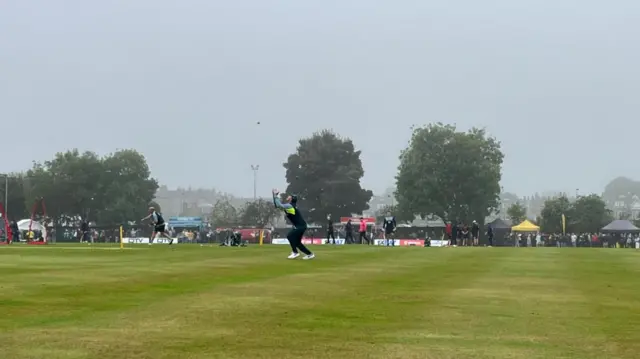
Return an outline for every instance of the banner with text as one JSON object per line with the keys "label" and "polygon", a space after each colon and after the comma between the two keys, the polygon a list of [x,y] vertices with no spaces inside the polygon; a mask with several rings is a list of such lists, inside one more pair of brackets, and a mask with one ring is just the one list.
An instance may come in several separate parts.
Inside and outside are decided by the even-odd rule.
{"label": "banner with text", "polygon": [[[330,240],[328,241],[324,238],[303,238],[302,243],[306,245],[323,245],[327,244],[332,245],[334,241]],[[283,245],[288,245],[289,241],[285,238],[273,238],[271,242],[272,244]],[[342,238],[335,238],[335,245],[344,245],[346,240]]]}
{"label": "banner with text", "polygon": [[430,246],[433,247],[445,247],[448,245],[448,241],[440,240],[431,240],[430,242]]}
{"label": "banner with text", "polygon": [[[425,242],[424,240],[418,239],[397,239],[393,241],[393,245],[396,246],[424,246]],[[391,245],[390,240],[380,239],[375,239],[374,241],[374,245],[380,246],[384,246]]]}
{"label": "banner with text", "polygon": [[[150,244],[150,240],[147,236],[146,238],[140,237],[125,237],[121,240],[126,244]],[[152,244],[168,244],[170,243],[170,239],[164,238],[156,238],[153,242]],[[179,242],[175,239],[174,238],[173,243],[173,244],[177,244]]]}

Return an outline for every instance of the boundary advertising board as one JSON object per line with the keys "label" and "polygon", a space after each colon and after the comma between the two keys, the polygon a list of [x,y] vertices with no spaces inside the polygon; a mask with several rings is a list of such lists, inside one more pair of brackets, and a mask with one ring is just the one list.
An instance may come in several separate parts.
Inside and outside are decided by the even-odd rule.
{"label": "boundary advertising board", "polygon": [[[150,240],[147,236],[146,238],[140,237],[125,237],[121,240],[126,244],[150,244]],[[169,244],[170,240],[166,238],[156,238],[153,242],[152,244]],[[178,243],[177,239],[173,239],[173,244],[177,244]]]}

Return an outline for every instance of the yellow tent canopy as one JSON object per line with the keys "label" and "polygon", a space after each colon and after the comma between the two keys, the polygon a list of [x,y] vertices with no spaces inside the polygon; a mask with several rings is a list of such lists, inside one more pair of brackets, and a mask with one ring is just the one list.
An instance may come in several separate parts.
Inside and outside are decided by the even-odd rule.
{"label": "yellow tent canopy", "polygon": [[539,231],[540,227],[534,224],[528,220],[524,220],[524,221],[517,225],[512,227],[511,230],[515,232],[535,232]]}

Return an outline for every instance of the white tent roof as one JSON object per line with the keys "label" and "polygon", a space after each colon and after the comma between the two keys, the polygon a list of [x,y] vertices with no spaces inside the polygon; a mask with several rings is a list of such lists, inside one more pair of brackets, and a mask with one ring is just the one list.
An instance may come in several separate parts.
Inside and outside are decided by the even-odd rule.
{"label": "white tent roof", "polygon": [[[17,222],[17,223],[19,230],[29,230],[29,226],[31,221],[30,219],[24,219]],[[34,230],[45,231],[45,227],[40,223],[36,221],[31,222],[31,229]]]}

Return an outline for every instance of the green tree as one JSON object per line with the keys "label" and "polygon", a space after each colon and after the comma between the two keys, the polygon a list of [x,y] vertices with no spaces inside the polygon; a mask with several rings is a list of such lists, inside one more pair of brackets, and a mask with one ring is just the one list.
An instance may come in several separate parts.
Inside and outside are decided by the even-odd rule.
{"label": "green tree", "polygon": [[54,220],[83,218],[105,224],[115,224],[137,219],[144,215],[158,187],[157,182],[151,178],[149,169],[144,157],[135,150],[122,150],[101,158],[91,152],[80,153],[77,149],[63,153],[58,153],[52,160],[34,164],[33,168],[27,172],[26,191],[26,203],[28,207],[40,199],[44,199],[49,217]]}
{"label": "green tree", "polygon": [[89,152],[80,153],[77,149],[63,153],[57,153],[52,160],[34,164],[33,168],[27,172],[28,181],[30,185],[29,195],[27,199],[27,207],[43,198],[46,205],[48,215],[56,221],[65,217],[73,218],[80,217],[84,218],[88,217],[92,207],[101,205],[96,199],[100,192],[102,171],[101,160],[95,153]]}
{"label": "green tree", "polygon": [[355,213],[361,213],[368,208],[368,203],[372,196],[372,192],[361,187],[360,180],[364,174],[360,155],[360,151],[356,151],[351,140],[340,136],[330,131],[326,130],[314,134],[310,137],[301,139],[295,153],[289,156],[287,162],[283,164],[286,170],[286,179],[288,183],[287,192],[298,195],[302,201],[301,205],[309,222],[323,222],[329,214],[334,218]]}
{"label": "green tree", "polygon": [[239,214],[237,210],[231,203],[228,198],[222,198],[216,202],[212,210],[211,220],[212,224],[216,227],[229,227],[236,226],[239,222]]}
{"label": "green tree", "polygon": [[101,190],[95,199],[100,206],[96,208],[96,217],[100,223],[109,224],[122,223],[128,220],[140,218],[146,214],[150,203],[154,198],[159,184],[151,176],[150,170],[144,156],[135,150],[121,150],[107,156],[102,159],[99,178]]}
{"label": "green tree", "polygon": [[513,204],[507,209],[507,214],[513,225],[516,225],[520,223],[526,219],[526,208],[518,202],[517,202]]}
{"label": "green tree", "polygon": [[29,218],[30,214],[31,208],[26,207],[25,188],[25,183],[26,179],[24,173],[13,173],[9,174],[6,174],[6,183],[8,191],[7,199],[8,205],[5,202],[5,174],[0,174],[0,201],[7,212],[8,219],[17,221],[25,218]]}
{"label": "green tree", "polygon": [[612,212],[606,208],[606,204],[599,195],[591,194],[591,195],[579,197],[573,205],[572,214],[573,212],[572,226],[572,230],[581,233],[595,233],[612,220]]}
{"label": "green tree", "polygon": [[446,221],[455,220],[469,221],[475,219],[482,225],[485,217],[498,208],[500,190],[501,168],[503,157],[499,143],[495,138],[488,136],[484,130],[475,128],[465,132],[457,131],[456,126],[437,123],[414,129],[409,145],[401,154],[399,169],[396,179],[397,186],[396,195],[401,212],[417,214],[423,217],[434,214]]}
{"label": "green tree", "polygon": [[280,215],[280,211],[274,206],[273,202],[262,199],[260,199],[248,203],[240,210],[239,221],[242,225],[251,226],[265,227],[273,223],[274,220]]}
{"label": "green tree", "polygon": [[556,197],[545,201],[541,214],[541,218],[540,225],[542,230],[548,233],[561,233],[563,229],[562,224],[562,215],[564,214],[566,221],[566,231],[569,232],[573,230],[572,221],[575,221],[574,210],[573,206],[566,196]]}

